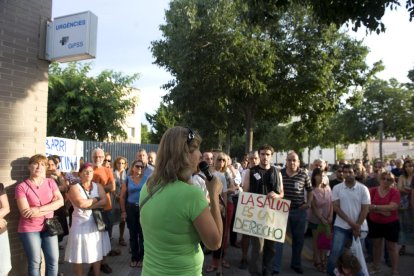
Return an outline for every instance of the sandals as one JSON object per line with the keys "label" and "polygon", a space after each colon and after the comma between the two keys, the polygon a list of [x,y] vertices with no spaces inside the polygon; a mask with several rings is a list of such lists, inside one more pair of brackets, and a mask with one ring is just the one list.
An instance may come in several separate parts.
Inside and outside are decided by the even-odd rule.
{"label": "sandals", "polygon": [[222,263],[222,267],[227,269],[230,268],[230,263],[226,262],[228,261],[223,260]]}
{"label": "sandals", "polygon": [[119,241],[119,245],[123,246],[127,246],[127,245],[126,241],[122,238],[120,238]]}
{"label": "sandals", "polygon": [[133,260],[132,262],[131,260],[130,267],[136,267],[141,268],[143,266],[143,262],[141,261],[137,261]]}
{"label": "sandals", "polygon": [[131,261],[130,266],[131,267],[137,267],[138,263],[137,261]]}
{"label": "sandals", "polygon": [[321,262],[317,263],[315,261],[314,265],[317,271],[319,272],[326,273],[325,265]]}
{"label": "sandals", "polygon": [[217,270],[217,267],[212,265],[211,265],[207,266],[207,267],[205,271],[208,273],[213,272]]}
{"label": "sandals", "polygon": [[380,268],[376,266],[372,265],[369,267],[369,271],[368,271],[370,275],[378,274],[382,272]]}

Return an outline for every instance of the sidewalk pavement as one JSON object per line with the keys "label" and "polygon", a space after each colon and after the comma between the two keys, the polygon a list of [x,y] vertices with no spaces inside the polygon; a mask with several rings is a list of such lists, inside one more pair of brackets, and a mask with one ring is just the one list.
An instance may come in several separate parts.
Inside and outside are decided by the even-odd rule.
{"label": "sidewalk pavement", "polygon": [[[117,248],[121,250],[121,255],[119,256],[107,257],[107,262],[114,271],[110,274],[106,274],[102,273],[101,275],[110,275],[137,276],[141,275],[141,268],[131,268],[129,265],[130,261],[129,246],[118,246],[119,228],[117,224],[113,228],[113,238],[112,242],[113,248]],[[226,259],[232,266],[228,269],[223,269],[223,274],[226,276],[248,276],[249,274],[247,270],[242,270],[238,268],[239,263],[241,256],[241,249],[229,246],[226,255]],[[306,236],[305,243],[305,247],[303,251],[302,264],[304,272],[304,275],[315,276],[320,276],[325,274],[318,271],[313,266],[311,259],[312,253],[311,248],[311,238]],[[407,246],[407,251],[406,255],[400,257],[400,267],[399,271],[401,276],[409,276],[414,275],[414,246]],[[289,245],[285,245],[283,255],[283,267],[282,272],[278,275],[295,276],[299,276],[290,268],[291,248]],[[64,263],[59,264],[59,272],[65,276],[74,275],[72,264]],[[211,255],[205,255],[203,275],[210,276],[216,275],[214,272],[208,273],[204,272],[206,267],[211,263]],[[382,273],[374,275],[378,276],[386,276],[391,275],[391,269],[384,264],[381,267]],[[126,229],[124,237],[128,244],[129,236],[129,231]],[[89,265],[84,265],[84,275],[86,275],[89,269]],[[60,259],[63,260],[64,256],[64,249],[60,251]],[[63,245],[66,241],[66,236],[63,243]],[[168,275],[159,275],[162,276],[170,276]]]}

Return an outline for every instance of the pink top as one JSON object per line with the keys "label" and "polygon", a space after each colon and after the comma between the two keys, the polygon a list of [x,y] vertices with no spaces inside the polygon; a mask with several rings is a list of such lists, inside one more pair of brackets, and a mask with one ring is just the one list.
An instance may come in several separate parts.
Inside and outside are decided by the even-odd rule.
{"label": "pink top", "polygon": [[[58,188],[54,180],[49,178],[45,178],[43,183],[38,187],[34,184],[28,179],[24,182],[17,185],[15,191],[15,198],[18,199],[22,198],[26,198],[30,207],[37,207],[45,205],[51,203],[54,196],[54,193]],[[46,215],[41,217],[27,218],[20,216],[18,227],[18,233],[31,232],[39,232],[44,230],[44,224],[45,218],[50,218],[54,216],[54,212],[52,211]],[[27,185],[30,184],[33,190]]]}
{"label": "pink top", "polygon": [[[370,188],[371,202],[372,205],[387,205],[391,203],[391,202],[395,202],[399,207],[400,204],[400,194],[398,189],[394,188],[390,188],[389,192],[383,197],[381,197],[378,191],[378,187],[372,187],[374,188]],[[379,213],[375,212],[370,212],[369,215],[369,219],[374,222],[377,223],[383,224],[393,222],[399,219],[398,216],[398,209],[391,211],[391,216],[385,216]]]}
{"label": "pink top", "polygon": [[[320,210],[321,214],[324,218],[328,219],[330,214],[329,212],[332,204],[332,192],[329,185],[327,185],[323,188],[319,187],[313,189],[312,194],[313,192],[313,201],[316,205],[317,209]],[[315,224],[317,224],[321,223],[321,222],[317,216],[315,215],[313,211],[311,211],[309,217],[309,221]]]}

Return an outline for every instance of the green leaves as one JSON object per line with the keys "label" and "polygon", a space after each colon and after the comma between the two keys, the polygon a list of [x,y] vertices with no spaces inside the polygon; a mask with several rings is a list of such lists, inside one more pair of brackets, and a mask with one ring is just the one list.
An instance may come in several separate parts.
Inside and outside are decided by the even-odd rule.
{"label": "green leaves", "polygon": [[125,138],[126,134],[122,125],[128,112],[133,109],[137,101],[137,96],[133,94],[132,84],[138,78],[137,74],[130,76],[125,76],[119,73],[108,70],[101,72],[97,77],[89,77],[88,75],[91,69],[90,64],[83,64],[72,62],[65,67],[61,67],[56,63],[51,63],[49,71],[48,118],[47,129],[47,135],[84,140],[94,140],[101,141],[109,139]]}
{"label": "green leaves", "polygon": [[[163,38],[152,43],[152,50],[156,63],[170,71],[175,79],[163,86],[169,90],[163,101],[180,117],[180,123],[198,126],[206,141],[214,141],[211,146],[220,149],[233,136],[246,134],[246,151],[251,150],[253,146],[253,131],[262,122],[273,124],[287,121],[293,116],[298,116],[301,120],[293,124],[287,136],[295,140],[297,147],[312,145],[323,139],[323,127],[329,118],[339,109],[342,96],[349,92],[349,88],[363,85],[372,73],[364,61],[368,51],[360,42],[351,39],[343,33],[339,32],[334,25],[320,24],[309,7],[297,4],[287,6],[283,9],[275,9],[269,14],[265,25],[253,24],[249,21],[249,10],[246,1],[182,0],[171,2],[170,8],[166,13],[166,24],[161,27]],[[266,8],[273,3],[261,1]]]}

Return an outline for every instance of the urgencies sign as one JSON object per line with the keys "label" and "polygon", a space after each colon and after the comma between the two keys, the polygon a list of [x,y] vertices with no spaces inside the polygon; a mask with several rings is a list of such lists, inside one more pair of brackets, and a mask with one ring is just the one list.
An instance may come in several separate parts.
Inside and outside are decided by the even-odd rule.
{"label": "urgencies sign", "polygon": [[96,56],[97,24],[97,17],[92,13],[90,11],[81,13],[55,18],[53,22],[48,23],[46,56],[47,60],[64,62],[71,61],[93,58]]}
{"label": "urgencies sign", "polygon": [[266,198],[266,195],[261,195],[252,193],[242,192],[239,196],[233,231],[248,235],[267,239],[280,242],[284,242],[289,211],[290,209],[290,200]]}

